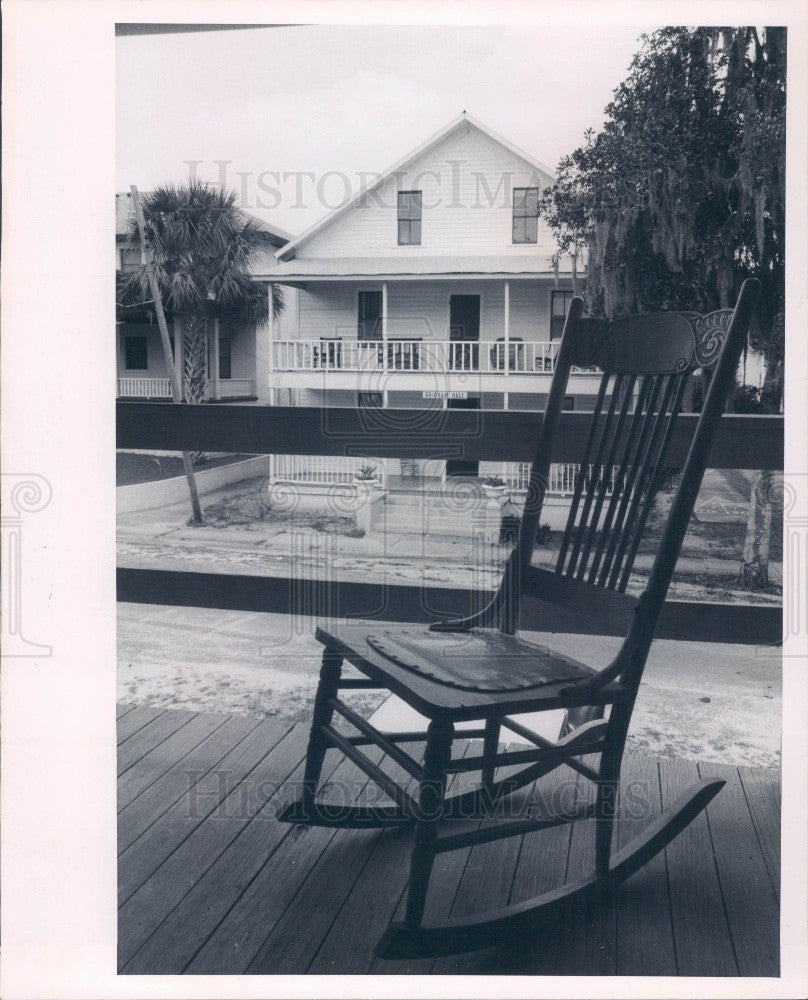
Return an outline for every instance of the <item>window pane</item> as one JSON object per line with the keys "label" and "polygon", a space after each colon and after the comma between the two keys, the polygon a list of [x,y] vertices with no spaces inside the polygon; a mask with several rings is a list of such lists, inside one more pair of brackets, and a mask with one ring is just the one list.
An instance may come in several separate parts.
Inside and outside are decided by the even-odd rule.
{"label": "window pane", "polygon": [[525,224],[525,243],[537,243],[537,235],[538,219],[535,217],[529,217],[524,220]]}
{"label": "window pane", "polygon": [[410,204],[411,212],[411,218],[419,220],[421,219],[422,209],[422,191],[411,192]]}
{"label": "window pane", "polygon": [[525,219],[522,217],[514,217],[513,224],[513,243],[526,243],[525,232]]}
{"label": "window pane", "polygon": [[537,216],[538,212],[538,188],[527,188],[525,194],[525,215]]}
{"label": "window pane", "polygon": [[523,214],[525,205],[525,189],[519,188],[515,188],[513,192],[513,204],[514,214]]}
{"label": "window pane", "polygon": [[421,241],[421,221],[419,219],[410,223],[410,243],[414,245],[420,245]]}
{"label": "window pane", "polygon": [[404,245],[409,244],[410,240],[409,238],[410,232],[410,223],[405,220],[400,220],[398,223],[398,241],[399,245]]}
{"label": "window pane", "polygon": [[398,216],[399,220],[409,218],[409,192],[398,192]]}
{"label": "window pane", "polygon": [[147,340],[146,336],[127,336],[125,339],[125,361],[127,370],[137,370],[144,371],[148,370],[147,349]]}

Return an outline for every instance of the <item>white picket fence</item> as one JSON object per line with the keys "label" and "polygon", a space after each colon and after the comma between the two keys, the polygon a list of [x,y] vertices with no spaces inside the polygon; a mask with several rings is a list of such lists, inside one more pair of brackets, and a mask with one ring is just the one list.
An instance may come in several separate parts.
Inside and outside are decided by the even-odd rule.
{"label": "white picket fence", "polygon": [[[345,456],[274,455],[272,461],[271,476],[275,482],[292,482],[322,485],[350,484],[363,466],[375,466],[375,472],[382,486],[385,481],[385,462],[379,459]],[[573,494],[580,465],[573,463],[558,463],[551,465],[548,493],[555,496],[569,496]],[[527,489],[530,471],[530,463],[503,463],[501,475],[510,488],[518,491]],[[607,486],[606,495],[611,497],[617,467],[614,467]],[[594,466],[590,466],[590,475],[594,470]]]}
{"label": "white picket fence", "polygon": [[382,486],[385,481],[385,469],[383,460],[365,457],[336,456],[272,455],[271,477],[274,482],[289,482],[306,483],[314,485],[331,485],[350,484],[355,481],[355,476],[364,467],[375,467],[375,474]]}
{"label": "white picket fence", "polygon": [[[550,465],[550,476],[548,486],[548,494],[559,496],[571,496],[574,492],[576,479],[580,469],[580,464],[570,463],[558,463]],[[520,463],[503,463],[502,477],[513,490],[527,490],[530,472],[530,463],[518,462]],[[611,496],[614,486],[614,479],[619,467],[614,467],[608,481],[605,495]],[[594,474],[594,466],[589,465],[590,476]]]}

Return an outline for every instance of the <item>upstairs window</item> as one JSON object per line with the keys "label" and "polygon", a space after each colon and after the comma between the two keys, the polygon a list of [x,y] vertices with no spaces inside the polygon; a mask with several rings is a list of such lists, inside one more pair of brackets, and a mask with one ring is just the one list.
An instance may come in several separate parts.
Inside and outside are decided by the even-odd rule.
{"label": "upstairs window", "polygon": [[513,219],[512,240],[513,244],[537,244],[539,188],[535,187],[513,189]]}
{"label": "upstairs window", "polygon": [[556,340],[561,338],[568,309],[573,296],[573,291],[565,291],[551,290],[551,311],[550,334],[551,340]]}
{"label": "upstairs window", "polygon": [[422,191],[398,191],[398,245],[421,245],[422,197]]}

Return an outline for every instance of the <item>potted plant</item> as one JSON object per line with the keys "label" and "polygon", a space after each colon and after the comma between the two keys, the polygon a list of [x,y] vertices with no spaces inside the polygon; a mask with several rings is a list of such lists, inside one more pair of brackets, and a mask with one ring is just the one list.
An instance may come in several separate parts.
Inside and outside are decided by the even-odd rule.
{"label": "potted plant", "polygon": [[506,483],[504,479],[497,475],[486,477],[483,482],[483,486],[486,496],[493,498],[499,498],[504,495],[506,488]]}
{"label": "potted plant", "polygon": [[354,481],[367,486],[376,486],[380,484],[380,480],[378,474],[377,466],[368,464],[364,464],[354,474]]}

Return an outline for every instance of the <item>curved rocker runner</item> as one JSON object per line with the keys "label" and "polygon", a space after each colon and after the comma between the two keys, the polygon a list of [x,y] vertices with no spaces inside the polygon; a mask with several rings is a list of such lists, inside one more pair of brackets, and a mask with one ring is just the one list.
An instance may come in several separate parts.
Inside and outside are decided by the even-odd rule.
{"label": "curved rocker runner", "polygon": [[[735,308],[710,314],[656,312],[609,324],[582,317],[583,302],[576,297],[570,305],[534,457],[517,541],[494,599],[481,611],[459,621],[393,628],[371,623],[320,627],[315,634],[325,647],[314,708],[301,798],[280,816],[285,822],[354,828],[408,826],[415,828],[404,920],[392,923],[376,947],[383,959],[440,955],[486,947],[538,929],[567,905],[594,904],[666,847],[719,793],[723,780],[700,781],[621,850],[611,853],[622,759],[633,708],[657,624],[706,467],[713,438],[730,392],[760,287],[757,281],[745,281]],[[436,854],[589,818],[596,819],[591,874],[534,899],[466,920],[423,923],[430,879]],[[532,560],[565,389],[573,365],[600,369],[602,375],[565,528],[552,571],[535,567]],[[627,594],[636,556],[658,491],[665,478],[669,447],[691,373],[714,365],[713,375],[648,579],[638,598]],[[522,604],[536,601],[575,612],[593,635],[608,621],[623,624],[626,636],[612,662],[598,669],[517,635]],[[317,801],[317,790],[325,754],[332,747],[342,752],[384,791],[393,804],[380,806]],[[429,721],[425,732],[383,733],[339,699],[342,689],[382,689],[397,695]],[[518,792],[562,766],[595,784],[595,802],[572,810],[536,813]],[[520,716],[565,709],[562,731],[555,742],[531,730]],[[480,788],[446,795],[453,774],[480,774]],[[386,763],[411,779],[403,783],[361,752],[363,746],[379,747]],[[455,740],[483,740],[479,755],[452,757]],[[526,749],[500,751],[503,730],[520,736]],[[486,817],[490,820],[452,833],[452,825]],[[333,726],[335,713],[354,731],[350,736]],[[406,751],[406,745],[425,743],[422,759]],[[364,676],[342,677],[345,661]],[[454,729],[464,722],[477,722],[476,729]]]}

